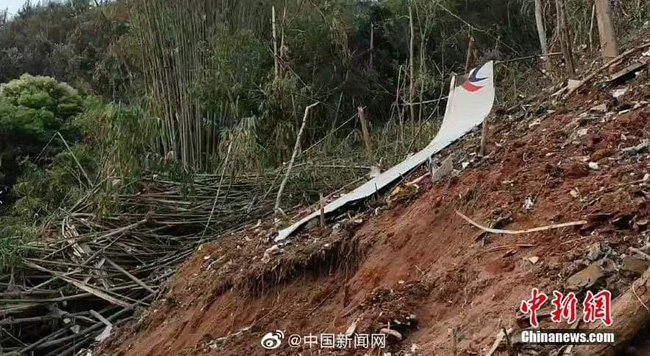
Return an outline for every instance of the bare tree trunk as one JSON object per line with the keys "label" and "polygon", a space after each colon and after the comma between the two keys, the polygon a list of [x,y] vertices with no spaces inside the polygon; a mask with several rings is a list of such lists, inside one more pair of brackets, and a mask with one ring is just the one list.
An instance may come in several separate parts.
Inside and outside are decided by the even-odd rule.
{"label": "bare tree trunk", "polygon": [[575,70],[573,56],[571,46],[571,42],[569,32],[566,21],[565,5],[564,0],[555,0],[556,5],[557,21],[557,29],[562,50],[564,56],[566,69],[568,77],[571,78],[575,76]]}
{"label": "bare tree trunk", "polygon": [[277,79],[279,75],[279,71],[278,50],[277,34],[276,21],[276,17],[275,6],[272,6],[272,26],[273,46],[274,62],[275,78]]}
{"label": "bare tree trunk", "polygon": [[415,82],[414,69],[415,65],[414,58],[414,37],[415,37],[413,20],[412,5],[412,0],[409,3],[409,17],[410,39],[409,58],[410,76],[409,97],[409,101],[410,111],[412,123],[416,122],[415,121],[415,111],[413,103],[415,87]]}
{"label": "bare tree trunk", "polygon": [[374,52],[374,24],[371,23],[370,28],[370,47],[369,51],[370,53],[369,66],[372,70],[373,66]]}
{"label": "bare tree trunk", "polygon": [[588,34],[589,48],[592,52],[594,47],[593,42],[593,34],[596,12],[596,5],[595,1],[592,7],[592,11],[590,19],[589,36]]}
{"label": "bare tree trunk", "polygon": [[546,65],[547,72],[550,72],[550,66],[551,64],[550,59],[548,56],[548,48],[546,31],[544,23],[543,12],[543,8],[541,0],[535,0],[535,14],[537,30],[540,43],[541,51],[545,61]]}
{"label": "bare tree trunk", "polygon": [[596,10],[598,22],[599,35],[600,39],[602,56],[605,63],[618,56],[619,54],[618,46],[612,20],[611,10],[609,4],[609,0],[596,0]]}
{"label": "bare tree trunk", "polygon": [[285,66],[287,62],[287,48],[285,44],[285,34],[286,18],[287,12],[286,1],[285,6],[283,10],[283,14],[281,24],[281,33],[280,38],[281,38],[279,47],[278,52],[279,57],[278,60],[279,75],[282,79],[286,70]]}

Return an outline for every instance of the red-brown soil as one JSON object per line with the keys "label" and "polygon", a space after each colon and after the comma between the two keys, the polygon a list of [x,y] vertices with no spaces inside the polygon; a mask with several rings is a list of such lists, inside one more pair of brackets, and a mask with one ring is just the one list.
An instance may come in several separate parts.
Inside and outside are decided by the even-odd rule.
{"label": "red-brown soil", "polygon": [[[650,138],[650,87],[644,78],[626,84],[631,88],[618,102],[612,98],[607,87],[588,86],[565,104],[528,107],[530,113],[493,118],[488,157],[480,159],[469,154],[477,149],[478,139],[475,132],[446,151],[455,153],[457,169],[463,161],[474,161],[458,175],[433,185],[428,179],[420,181],[418,193],[405,193],[369,203],[364,212],[354,213],[334,230],[317,228],[291,238],[291,243],[264,257],[266,250],[274,245],[265,225],[203,246],[180,270],[155,305],[117,332],[97,350],[98,354],[133,355],[240,355],[381,354],[379,350],[333,351],[289,348],[286,344],[274,351],[264,351],[259,341],[266,332],[283,329],[288,334],[342,333],[357,319],[357,332],[374,333],[389,324],[403,334],[404,340],[390,344],[389,351],[425,355],[462,355],[486,354],[500,328],[517,327],[517,309],[535,286],[549,294],[555,289],[564,290],[567,278],[583,267],[589,245],[602,241],[619,253],[628,253],[628,246],[639,246],[648,223],[647,186],[641,181],[649,171],[648,151],[627,153],[622,150]],[[500,228],[516,230],[578,220],[588,220],[586,225],[520,235],[484,234],[461,218],[456,210],[485,225],[504,220]],[[590,108],[606,102],[610,113],[590,112]],[[621,281],[607,285],[617,296],[625,286]],[[598,170],[587,168],[590,161],[598,163]],[[534,202],[531,207],[523,207],[528,197]],[[636,105],[634,111],[618,113]],[[540,258],[533,264],[530,257]]]}

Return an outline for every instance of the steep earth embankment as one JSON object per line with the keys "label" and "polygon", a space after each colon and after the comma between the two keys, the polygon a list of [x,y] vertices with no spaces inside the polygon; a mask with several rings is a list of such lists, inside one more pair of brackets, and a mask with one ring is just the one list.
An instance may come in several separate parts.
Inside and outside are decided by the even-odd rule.
{"label": "steep earth embankment", "polygon": [[[259,344],[264,333],[282,329],[287,334],[345,333],[354,324],[356,333],[375,333],[388,326],[402,335],[402,341],[389,337],[388,351],[424,355],[484,355],[502,326],[511,329],[523,321],[517,310],[522,300],[528,298],[533,287],[548,292],[573,288],[582,294],[587,288],[608,287],[617,297],[640,271],[630,268],[629,246],[643,247],[648,226],[649,153],[646,140],[650,140],[650,82],[643,73],[635,79],[612,87],[599,82],[585,86],[567,101],[552,105],[550,99],[522,107],[515,115],[500,114],[491,120],[488,157],[477,158],[478,134],[473,133],[444,152],[455,156],[456,172],[435,185],[426,177],[414,185],[403,184],[384,197],[368,203],[367,210],[346,214],[326,228],[313,228],[277,246],[272,242],[270,228],[264,225],[201,247],[170,282],[156,304],[129,325],[121,329],[97,350],[100,354],[135,355],[211,355],[380,354],[378,349],[318,350],[306,347],[292,348],[285,343],[278,350],[266,351]],[[613,261],[618,268],[592,286],[572,286],[578,278],[569,278],[603,255]],[[516,230],[572,221],[587,220],[584,225],[519,235],[485,234],[459,216],[457,211],[484,225]],[[639,54],[628,60],[647,61],[650,57]],[[425,172],[413,173],[411,180]]]}

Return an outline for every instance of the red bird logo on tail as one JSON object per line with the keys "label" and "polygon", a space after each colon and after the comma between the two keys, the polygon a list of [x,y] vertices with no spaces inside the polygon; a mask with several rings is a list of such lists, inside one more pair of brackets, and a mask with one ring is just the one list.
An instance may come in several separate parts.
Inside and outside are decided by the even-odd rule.
{"label": "red bird logo on tail", "polygon": [[486,77],[482,78],[478,78],[477,75],[484,65],[484,64],[474,70],[469,77],[462,85],[462,87],[466,90],[471,93],[474,93],[478,91],[483,88],[483,86],[475,85],[483,81],[488,78]]}

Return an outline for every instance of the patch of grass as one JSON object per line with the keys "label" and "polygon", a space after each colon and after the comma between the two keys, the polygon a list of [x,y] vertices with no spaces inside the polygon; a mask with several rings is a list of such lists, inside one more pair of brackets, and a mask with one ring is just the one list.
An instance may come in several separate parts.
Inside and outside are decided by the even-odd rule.
{"label": "patch of grass", "polygon": [[29,251],[26,247],[29,242],[35,240],[38,234],[38,228],[25,222],[25,220],[14,216],[9,217],[0,217],[0,273],[11,267],[17,265],[20,261]]}

